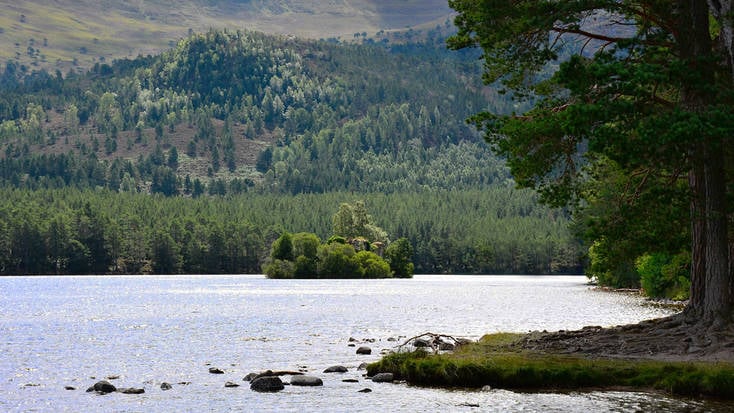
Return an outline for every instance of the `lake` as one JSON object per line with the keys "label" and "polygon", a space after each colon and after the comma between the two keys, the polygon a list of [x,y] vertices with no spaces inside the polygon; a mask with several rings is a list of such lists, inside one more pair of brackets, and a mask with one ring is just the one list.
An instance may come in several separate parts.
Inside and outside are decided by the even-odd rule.
{"label": "lake", "polygon": [[[619,325],[672,314],[670,309],[649,305],[637,295],[603,292],[588,286],[585,276],[472,276],[418,275],[414,279],[376,280],[270,280],[254,275],[226,276],[2,277],[0,288],[0,411],[57,412],[64,411],[153,412],[252,411],[256,410],[341,412],[350,411],[524,411],[528,412],[645,411],[728,411],[734,406],[639,392],[520,393],[499,389],[489,391],[431,389],[398,384],[373,383],[363,377],[359,364],[379,359],[381,351],[391,349],[411,337],[427,332],[477,339],[487,332],[574,329],[589,325]],[[243,376],[265,370],[304,370],[323,379],[325,386],[312,388],[288,386],[281,393],[267,394],[252,392]],[[90,385],[109,376],[120,376],[110,381],[118,387],[145,388],[143,395],[85,393]],[[342,374],[326,374],[321,371],[332,365],[345,365],[350,371]],[[359,356],[350,344],[371,346],[372,355]],[[225,374],[209,374],[209,367],[221,368]],[[227,380],[243,385],[236,388],[224,388]],[[160,390],[161,382],[172,383],[172,390]],[[370,387],[371,393],[357,392]],[[350,384],[343,379],[358,379]]]}

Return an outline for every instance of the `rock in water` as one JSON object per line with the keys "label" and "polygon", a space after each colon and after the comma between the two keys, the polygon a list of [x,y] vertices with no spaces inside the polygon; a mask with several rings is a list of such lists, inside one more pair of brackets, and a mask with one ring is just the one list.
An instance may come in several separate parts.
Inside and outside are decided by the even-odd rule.
{"label": "rock in water", "polygon": [[227,381],[224,386],[224,387],[229,388],[239,387],[240,385],[236,383],[229,381]]}
{"label": "rock in water", "polygon": [[339,365],[335,366],[331,366],[324,370],[324,373],[344,373],[348,371],[348,369],[346,367]]}
{"label": "rock in water", "polygon": [[172,389],[172,385],[166,382],[162,382],[160,386],[161,390],[167,391],[165,390],[170,390]]}
{"label": "rock in water", "polygon": [[391,373],[379,373],[372,377],[372,381],[375,382],[392,382],[394,379],[394,375]]}
{"label": "rock in water", "polygon": [[284,385],[282,381],[279,377],[275,376],[266,376],[257,378],[252,381],[250,386],[251,390],[261,392],[276,392],[280,391],[284,389]]}
{"label": "rock in water", "polygon": [[370,347],[362,346],[357,349],[356,354],[361,355],[370,355],[372,351]]}
{"label": "rock in water", "polygon": [[210,369],[209,367],[209,373],[214,374],[224,374],[224,371],[220,369],[215,367],[211,367]]}
{"label": "rock in water", "polygon": [[302,376],[293,376],[291,379],[290,384],[294,386],[322,386],[324,382],[320,378],[312,376],[300,375]]}
{"label": "rock in water", "polygon": [[124,389],[119,389],[118,392],[125,394],[141,394],[145,393],[145,390],[141,388],[122,388]]}
{"label": "rock in water", "polygon": [[369,388],[365,388],[363,389],[358,391],[358,392],[363,393],[369,393],[373,391]]}
{"label": "rock in water", "polygon": [[116,387],[109,382],[105,380],[101,380],[96,383],[89,389],[86,391],[95,391],[99,393],[104,394],[115,392],[117,390]]}

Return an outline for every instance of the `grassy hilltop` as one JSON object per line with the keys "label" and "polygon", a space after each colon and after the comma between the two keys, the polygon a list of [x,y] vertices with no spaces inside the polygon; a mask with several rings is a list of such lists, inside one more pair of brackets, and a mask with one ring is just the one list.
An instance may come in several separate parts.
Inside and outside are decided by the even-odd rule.
{"label": "grassy hilltop", "polygon": [[300,0],[265,1],[261,0],[186,0],[173,3],[156,0],[123,0],[119,1],[59,0],[52,3],[36,0],[0,3],[4,11],[0,17],[0,63],[10,60],[29,67],[66,72],[70,70],[83,70],[98,62],[140,55],[155,54],[174,45],[179,39],[188,35],[190,31],[199,32],[214,28],[246,29],[276,34],[289,34],[309,38],[337,38],[349,40],[361,37],[355,34],[382,37],[393,31],[409,28],[432,27],[445,22],[451,11],[443,0],[393,2],[381,0],[304,1]]}

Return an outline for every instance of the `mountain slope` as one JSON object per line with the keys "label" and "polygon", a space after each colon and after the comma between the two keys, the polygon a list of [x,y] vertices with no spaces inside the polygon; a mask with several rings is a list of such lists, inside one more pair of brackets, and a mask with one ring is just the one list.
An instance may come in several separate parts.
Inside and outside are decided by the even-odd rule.
{"label": "mountain slope", "polygon": [[[479,108],[511,111],[506,98],[481,85],[477,60],[432,45],[408,44],[389,49],[382,45],[336,44],[249,32],[212,31],[187,38],[160,56],[119,61],[112,65],[98,64],[87,75],[62,77],[40,73],[24,77],[13,74],[14,64],[0,76],[0,157],[3,161],[0,176],[16,185],[26,180],[49,186],[59,176],[67,186],[105,186],[118,191],[126,174],[138,189],[169,194],[179,193],[185,176],[200,180],[209,187],[238,180],[267,191],[284,192],[374,191],[389,192],[435,188],[477,188],[507,181],[504,165],[493,156],[464,119]],[[165,191],[158,184],[164,176],[177,175]],[[74,172],[96,163],[100,173]]]}
{"label": "mountain slope", "polygon": [[0,16],[0,63],[8,59],[31,68],[42,67],[66,73],[69,69],[78,70],[90,67],[95,63],[123,57],[133,58],[138,55],[155,54],[171,46],[192,31],[199,32],[214,28],[246,29],[278,34],[290,34],[308,38],[335,38],[354,39],[357,32],[373,36],[381,30],[402,30],[408,27],[443,24],[450,12],[446,2],[441,0],[392,2],[383,0],[282,0],[278,1],[252,0],[186,0],[173,3],[160,0],[124,0],[120,1],[68,0],[57,0],[51,3],[39,0],[0,1],[0,6],[4,11]]}

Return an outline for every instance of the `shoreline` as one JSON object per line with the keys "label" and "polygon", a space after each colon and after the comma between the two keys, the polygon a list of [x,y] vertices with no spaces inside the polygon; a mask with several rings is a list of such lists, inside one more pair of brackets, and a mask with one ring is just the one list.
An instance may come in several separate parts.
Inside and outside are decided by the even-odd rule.
{"label": "shoreline", "polygon": [[[658,354],[622,354],[618,351],[590,351],[580,346],[595,336],[598,341],[604,341],[603,337],[616,337],[617,329],[626,330],[629,326],[609,328],[589,327],[575,331],[515,333],[498,333],[484,336],[478,341],[458,346],[455,351],[431,353],[420,347],[412,351],[394,352],[367,366],[368,375],[391,373],[399,380],[403,380],[412,385],[448,388],[494,388],[535,392],[580,391],[633,391],[656,392],[673,396],[700,397],[734,401],[734,355],[727,352],[726,357],[721,357],[721,351],[703,352],[696,355],[665,352]],[[648,346],[660,340],[671,340],[670,336],[648,339]],[[732,344],[723,344],[728,351]],[[655,325],[667,319],[656,320]]]}

